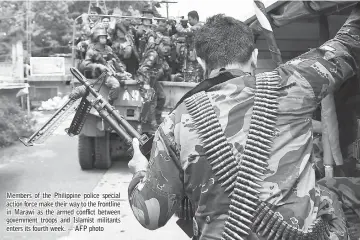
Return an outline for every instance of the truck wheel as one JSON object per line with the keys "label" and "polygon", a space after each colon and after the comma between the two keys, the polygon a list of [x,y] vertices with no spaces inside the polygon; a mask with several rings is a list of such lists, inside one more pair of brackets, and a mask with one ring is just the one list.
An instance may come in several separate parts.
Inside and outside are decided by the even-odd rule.
{"label": "truck wheel", "polygon": [[110,133],[106,132],[105,131],[105,136],[101,137],[96,137],[95,140],[95,159],[94,166],[98,169],[108,169],[110,168],[112,163],[111,159],[110,142]]}
{"label": "truck wheel", "polygon": [[84,170],[92,169],[93,167],[95,154],[94,147],[94,139],[93,137],[89,137],[84,135],[80,135],[78,139],[78,158],[81,169]]}

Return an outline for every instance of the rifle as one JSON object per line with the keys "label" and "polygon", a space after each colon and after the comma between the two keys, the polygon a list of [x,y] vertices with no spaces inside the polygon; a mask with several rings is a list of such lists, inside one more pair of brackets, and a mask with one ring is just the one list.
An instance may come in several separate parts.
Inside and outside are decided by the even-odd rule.
{"label": "rifle", "polygon": [[[149,159],[152,147],[153,140],[153,136],[149,137],[145,134],[141,135],[126,121],[122,115],[120,115],[114,107],[105,101],[105,99],[96,91],[82,74],[75,68],[70,68],[71,73],[80,81],[95,98],[92,104],[102,118],[104,120],[110,125],[115,132],[125,140],[125,142],[129,147],[128,153],[131,157],[133,155],[132,142],[133,138],[137,138],[139,140],[141,152]],[[190,237],[192,237],[192,225],[188,224],[189,216],[183,216],[184,218],[177,221],[177,225]],[[180,204],[184,205],[189,206],[189,202],[183,202]],[[180,213],[180,215],[185,215],[188,213]]]}

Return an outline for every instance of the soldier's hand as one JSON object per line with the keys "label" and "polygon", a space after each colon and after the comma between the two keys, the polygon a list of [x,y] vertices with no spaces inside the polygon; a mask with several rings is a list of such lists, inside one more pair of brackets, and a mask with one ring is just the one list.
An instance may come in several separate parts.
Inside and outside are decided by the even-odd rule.
{"label": "soldier's hand", "polygon": [[184,81],[183,77],[181,73],[179,73],[171,75],[171,81],[174,82],[183,82]]}
{"label": "soldier's hand", "polygon": [[122,72],[124,73],[116,73],[116,77],[122,80],[131,79],[132,75],[131,74],[127,72]]}
{"label": "soldier's hand", "polygon": [[147,171],[148,161],[145,156],[141,153],[138,139],[134,138],[133,141],[133,156],[131,160],[129,161],[128,166],[130,170],[131,173],[134,174],[137,172],[142,171]]}
{"label": "soldier's hand", "polygon": [[86,86],[82,86],[84,85],[80,86],[79,86],[73,89],[71,93],[69,94],[69,98],[74,99],[79,99],[79,98],[84,96],[86,92]]}
{"label": "soldier's hand", "polygon": [[127,77],[128,78],[132,78],[132,74],[128,72],[124,71],[126,72],[124,72]]}
{"label": "soldier's hand", "polygon": [[109,70],[107,68],[107,67],[101,64],[97,64],[96,67],[97,68],[102,72]]}

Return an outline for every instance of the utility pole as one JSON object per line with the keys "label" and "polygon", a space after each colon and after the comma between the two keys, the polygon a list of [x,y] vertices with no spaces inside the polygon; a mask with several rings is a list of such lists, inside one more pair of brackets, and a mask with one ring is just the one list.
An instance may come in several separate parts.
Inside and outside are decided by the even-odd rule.
{"label": "utility pole", "polygon": [[[31,57],[31,0],[27,0],[27,30],[27,60],[29,61]],[[30,114],[30,86],[27,80],[25,84],[26,84],[27,96],[26,94],[27,100],[27,112],[29,116]],[[27,78],[28,80],[29,76],[27,71]],[[26,62],[26,66],[28,63],[29,62]]]}
{"label": "utility pole", "polygon": [[168,19],[169,17],[169,3],[176,3],[178,2],[164,1],[159,2],[162,3],[166,3],[167,17]]}
{"label": "utility pole", "polygon": [[31,55],[31,24],[31,0],[27,0],[27,15],[26,22],[27,40],[27,48],[28,56],[30,59]]}

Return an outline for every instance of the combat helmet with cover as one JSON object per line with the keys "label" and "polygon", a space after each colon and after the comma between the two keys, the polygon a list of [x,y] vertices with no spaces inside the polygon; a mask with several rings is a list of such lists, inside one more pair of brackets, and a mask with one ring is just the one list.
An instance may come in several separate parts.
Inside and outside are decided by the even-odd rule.
{"label": "combat helmet with cover", "polygon": [[101,27],[94,29],[93,34],[93,41],[98,41],[98,38],[101,36],[106,36],[107,38],[107,32],[105,28],[99,28]]}

